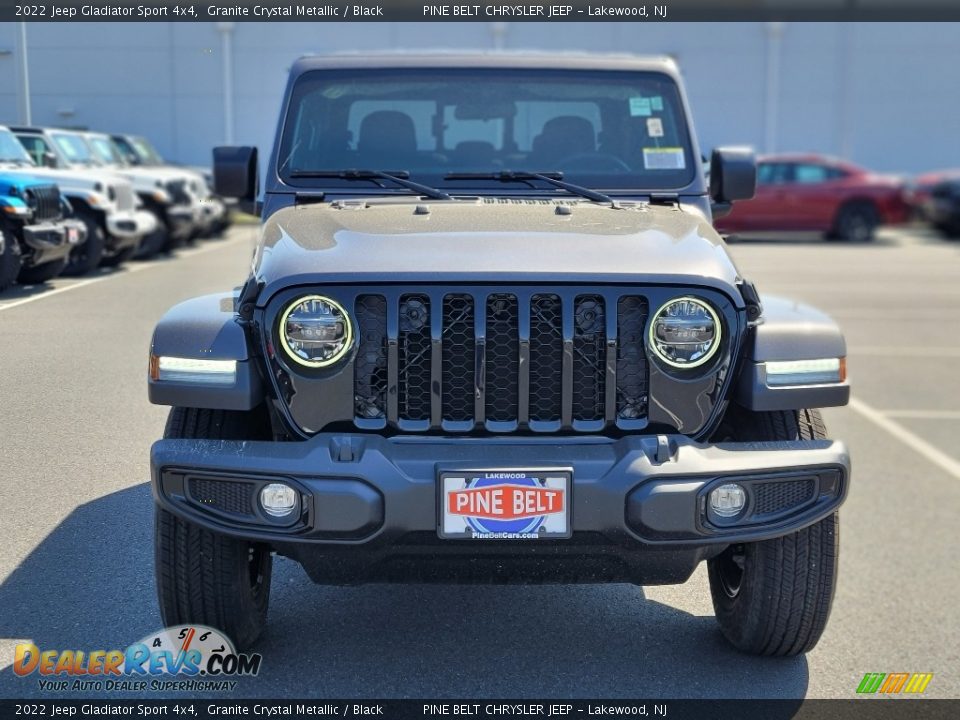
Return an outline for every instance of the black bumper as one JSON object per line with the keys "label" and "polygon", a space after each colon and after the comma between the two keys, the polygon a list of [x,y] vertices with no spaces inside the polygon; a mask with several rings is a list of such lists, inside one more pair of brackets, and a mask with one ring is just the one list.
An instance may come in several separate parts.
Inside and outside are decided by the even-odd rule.
{"label": "black bumper", "polygon": [[[334,584],[371,581],[622,581],[646,584],[683,582],[701,561],[732,543],[767,539],[795,532],[829,515],[844,501],[849,483],[849,455],[841,442],[819,441],[702,445],[681,436],[607,438],[389,438],[357,434],[321,434],[308,441],[283,443],[185,440],[162,440],[152,446],[152,484],[156,501],[173,514],[217,532],[269,544],[279,552],[299,560],[316,581]],[[560,540],[443,540],[438,537],[438,478],[441,471],[455,469],[532,469],[541,467],[566,468],[572,472],[570,499],[572,537]],[[258,506],[259,487],[276,480],[298,489],[302,503],[299,516],[284,524],[270,519]],[[747,504],[740,520],[710,522],[706,497],[715,486],[734,480],[746,488]],[[193,490],[203,480],[219,483],[224,495],[199,497]]]}

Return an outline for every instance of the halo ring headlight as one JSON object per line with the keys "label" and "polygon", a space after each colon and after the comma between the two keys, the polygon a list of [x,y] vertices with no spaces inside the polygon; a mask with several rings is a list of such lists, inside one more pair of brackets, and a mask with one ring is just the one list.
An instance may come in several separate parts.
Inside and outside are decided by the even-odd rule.
{"label": "halo ring headlight", "polygon": [[671,367],[679,369],[689,369],[701,366],[710,360],[717,352],[721,343],[722,326],[718,314],[709,303],[692,296],[682,296],[666,301],[653,315],[649,325],[648,344],[658,360]]}
{"label": "halo ring headlight", "polygon": [[353,327],[348,312],[336,301],[323,295],[306,295],[291,301],[280,317],[278,333],[281,345],[289,359],[303,366],[316,369],[329,367],[342,360],[352,347],[353,339]]}

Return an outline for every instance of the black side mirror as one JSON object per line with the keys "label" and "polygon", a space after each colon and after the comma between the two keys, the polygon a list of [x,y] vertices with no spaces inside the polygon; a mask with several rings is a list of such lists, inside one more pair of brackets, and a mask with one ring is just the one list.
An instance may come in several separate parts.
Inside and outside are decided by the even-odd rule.
{"label": "black side mirror", "polygon": [[213,180],[215,193],[226,198],[234,198],[238,200],[241,208],[246,212],[256,214],[256,200],[259,193],[258,170],[258,155],[256,147],[242,146],[224,146],[213,148]]}
{"label": "black side mirror", "polygon": [[721,217],[729,212],[733,201],[751,199],[755,195],[757,174],[755,157],[752,148],[733,147],[731,148],[717,148],[712,152],[709,172],[710,194],[714,207],[714,217]]}
{"label": "black side mirror", "polygon": [[51,151],[47,151],[42,154],[42,166],[49,168],[57,168],[57,159],[55,154]]}

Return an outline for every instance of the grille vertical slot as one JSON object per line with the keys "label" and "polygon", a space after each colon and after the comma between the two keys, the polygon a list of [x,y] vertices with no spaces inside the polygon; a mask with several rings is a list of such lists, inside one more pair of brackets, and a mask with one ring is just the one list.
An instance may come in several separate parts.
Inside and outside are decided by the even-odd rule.
{"label": "grille vertical slot", "polygon": [[603,296],[595,295],[578,295],[574,302],[573,373],[573,404],[572,415],[574,420],[584,421],[603,420],[605,407],[606,320]]}
{"label": "grille vertical slot", "polygon": [[358,328],[359,341],[354,372],[354,388],[355,414],[357,418],[372,420],[386,418],[387,368],[387,305],[385,297],[381,295],[362,295],[357,298],[355,306],[355,315]]}
{"label": "grille vertical slot", "polygon": [[562,309],[560,297],[554,294],[538,294],[532,296],[530,306],[530,390],[529,411],[530,421],[549,422],[560,421],[561,413],[563,337],[562,330]]}
{"label": "grille vertical slot", "polygon": [[519,317],[517,296],[510,294],[501,293],[488,296],[486,307],[485,407],[486,419],[497,422],[510,422],[518,419],[519,389],[519,348],[518,325]]}
{"label": "grille vertical slot", "polygon": [[619,299],[617,319],[618,339],[616,369],[616,420],[634,421],[646,417],[648,400],[648,370],[644,339],[644,330],[646,326],[649,310],[646,299],[638,296],[624,296]]}
{"label": "grille vertical slot", "polygon": [[398,379],[398,411],[401,419],[417,421],[430,421],[431,399],[430,387],[431,365],[430,297],[424,294],[409,294],[400,296],[398,348],[399,374]]}
{"label": "grille vertical slot", "polygon": [[443,299],[442,364],[441,389],[442,395],[442,417],[444,421],[462,422],[472,420],[474,413],[475,353],[474,298],[467,294],[448,294]]}

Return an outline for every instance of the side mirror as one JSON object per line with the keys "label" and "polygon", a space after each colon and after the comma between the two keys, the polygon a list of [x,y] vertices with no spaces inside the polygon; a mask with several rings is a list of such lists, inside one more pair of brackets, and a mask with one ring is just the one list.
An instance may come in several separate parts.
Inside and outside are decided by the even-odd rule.
{"label": "side mirror", "polygon": [[47,151],[42,154],[42,166],[49,168],[57,168],[57,159],[55,154],[51,151]]}
{"label": "side mirror", "polygon": [[752,198],[755,194],[757,174],[755,157],[752,148],[733,147],[731,148],[717,148],[712,152],[709,173],[710,195],[713,203],[714,217],[721,217],[729,213],[733,202]]}
{"label": "side mirror", "polygon": [[256,147],[242,146],[223,146],[214,148],[213,155],[213,181],[215,193],[223,197],[238,199],[241,209],[256,214],[256,200],[259,193],[258,170],[258,155]]}

